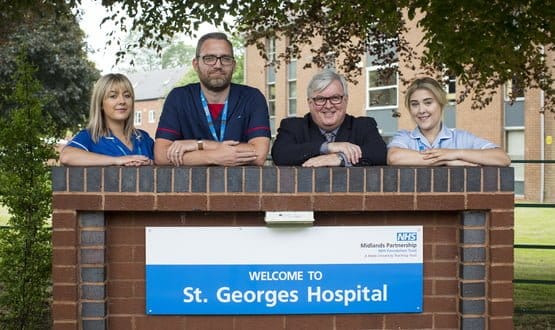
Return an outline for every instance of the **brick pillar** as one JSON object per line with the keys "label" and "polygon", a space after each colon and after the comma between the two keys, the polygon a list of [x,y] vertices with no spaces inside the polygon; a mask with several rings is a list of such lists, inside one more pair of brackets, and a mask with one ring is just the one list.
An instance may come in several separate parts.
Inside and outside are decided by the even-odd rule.
{"label": "brick pillar", "polygon": [[79,255],[80,274],[79,281],[81,325],[83,330],[96,329],[106,329],[107,324],[106,273],[105,258],[106,245],[105,236],[106,229],[104,216],[104,212],[84,212],[79,214],[79,229],[80,234]]}
{"label": "brick pillar", "polygon": [[53,292],[52,315],[54,328],[59,329],[77,329],[78,311],[78,292],[77,265],[78,265],[76,244],[78,230],[76,224],[76,211],[56,210],[52,215],[53,230],[52,234],[53,252],[52,278],[53,284]]}
{"label": "brick pillar", "polygon": [[486,222],[486,212],[471,212],[462,212],[462,217],[460,243],[460,254],[461,256],[459,264],[460,292],[460,297],[459,310],[461,317],[460,325],[462,329],[474,330],[485,329],[486,299]]}

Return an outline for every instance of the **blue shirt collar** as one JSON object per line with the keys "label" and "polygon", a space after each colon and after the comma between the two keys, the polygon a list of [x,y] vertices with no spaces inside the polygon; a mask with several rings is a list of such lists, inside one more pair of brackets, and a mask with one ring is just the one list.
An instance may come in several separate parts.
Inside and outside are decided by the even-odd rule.
{"label": "blue shirt collar", "polygon": [[423,135],[418,127],[410,132],[410,138],[415,139],[413,140],[418,140],[419,144],[424,146],[427,148],[440,148],[441,142],[442,140],[446,140],[453,139],[453,131],[441,122],[442,127],[436,138],[431,145],[428,141]]}

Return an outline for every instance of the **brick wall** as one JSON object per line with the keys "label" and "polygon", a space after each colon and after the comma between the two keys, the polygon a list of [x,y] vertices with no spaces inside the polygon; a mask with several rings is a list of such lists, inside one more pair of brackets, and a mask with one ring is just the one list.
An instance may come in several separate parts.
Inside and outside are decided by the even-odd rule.
{"label": "brick wall", "polygon": [[[290,167],[194,167],[190,168],[154,167],[129,168],[121,167],[64,168],[53,167],[53,294],[54,329],[330,329],[395,328],[506,329],[512,327],[513,227],[513,173],[511,168],[418,168],[402,167],[326,168],[314,169]],[[315,210],[315,226],[369,225],[422,225],[424,229],[424,311],[420,314],[212,316],[145,316],[145,271],[144,226],[264,226],[264,211]]]}

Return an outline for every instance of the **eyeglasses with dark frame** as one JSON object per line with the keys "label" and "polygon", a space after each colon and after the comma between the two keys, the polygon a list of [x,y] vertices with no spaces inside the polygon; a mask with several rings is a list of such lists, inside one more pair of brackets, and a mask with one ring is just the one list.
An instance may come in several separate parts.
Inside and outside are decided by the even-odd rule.
{"label": "eyeglasses with dark frame", "polygon": [[200,57],[205,65],[209,65],[211,66],[216,64],[218,60],[220,61],[221,65],[226,66],[228,66],[234,64],[235,60],[233,56],[225,55],[220,56],[212,55],[203,55],[205,56],[200,56]]}
{"label": "eyeglasses with dark frame", "polygon": [[332,105],[337,105],[342,103],[344,96],[345,95],[334,95],[330,97],[323,97],[319,96],[312,98],[311,99],[313,103],[317,106],[324,106],[328,100]]}

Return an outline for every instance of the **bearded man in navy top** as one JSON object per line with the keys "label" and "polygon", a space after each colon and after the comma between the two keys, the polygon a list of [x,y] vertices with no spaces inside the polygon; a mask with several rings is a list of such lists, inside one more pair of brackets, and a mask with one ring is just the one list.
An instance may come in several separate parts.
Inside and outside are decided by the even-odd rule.
{"label": "bearded man in navy top", "polygon": [[268,154],[271,136],[267,103],[265,98],[259,90],[248,86],[230,83],[235,66],[232,44],[224,33],[217,32],[204,35],[199,39],[192,64],[199,77],[200,83],[174,88],[169,94],[165,101],[156,135],[154,151],[156,165],[219,165],[224,166],[263,165]]}

